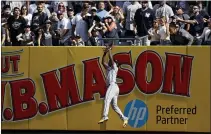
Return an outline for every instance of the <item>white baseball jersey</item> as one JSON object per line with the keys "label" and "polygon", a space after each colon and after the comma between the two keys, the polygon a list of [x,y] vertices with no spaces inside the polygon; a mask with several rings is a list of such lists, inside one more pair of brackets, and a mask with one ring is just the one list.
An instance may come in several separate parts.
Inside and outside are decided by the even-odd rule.
{"label": "white baseball jersey", "polygon": [[106,82],[107,86],[111,84],[112,83],[116,83],[117,74],[118,70],[117,64],[115,62],[113,66],[114,67],[108,67],[107,70],[107,77]]}
{"label": "white baseball jersey", "polygon": [[124,116],[117,104],[117,100],[119,93],[119,88],[117,84],[116,85],[116,80],[117,76],[118,68],[116,63],[114,63],[113,67],[108,67],[107,70],[107,76],[106,83],[108,87],[105,98],[104,102],[104,106],[103,117],[106,121],[108,118],[109,108],[110,102],[112,105],[112,107],[117,114],[119,115],[122,120],[124,120],[128,118]]}

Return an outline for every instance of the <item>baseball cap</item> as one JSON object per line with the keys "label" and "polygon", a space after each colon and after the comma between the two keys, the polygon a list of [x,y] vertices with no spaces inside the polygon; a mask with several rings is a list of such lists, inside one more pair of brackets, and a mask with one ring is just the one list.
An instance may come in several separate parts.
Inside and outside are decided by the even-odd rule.
{"label": "baseball cap", "polygon": [[114,20],[114,18],[110,15],[106,16],[105,15],[104,19],[110,19]]}
{"label": "baseball cap", "polygon": [[48,20],[44,23],[49,24],[51,24],[51,22],[52,21]]}
{"label": "baseball cap", "polygon": [[92,7],[91,10],[92,11],[97,11],[97,8],[96,7]]}
{"label": "baseball cap", "polygon": [[75,11],[71,8],[67,8],[67,11]]}
{"label": "baseball cap", "polygon": [[181,7],[176,7],[176,10],[183,9],[181,10],[185,9]]}
{"label": "baseball cap", "polygon": [[78,38],[81,38],[79,34],[78,34],[74,37]]}

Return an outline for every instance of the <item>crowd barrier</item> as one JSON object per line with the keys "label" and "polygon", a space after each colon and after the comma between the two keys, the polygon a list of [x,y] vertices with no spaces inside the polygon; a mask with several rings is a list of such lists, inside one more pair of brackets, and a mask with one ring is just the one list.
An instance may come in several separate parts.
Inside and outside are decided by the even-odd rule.
{"label": "crowd barrier", "polygon": [[135,47],[114,47],[112,51],[114,59],[118,60],[120,67],[118,73],[118,83],[120,90],[120,94],[118,100],[118,105],[124,114],[129,117],[129,125],[125,128],[122,127],[122,122],[117,114],[110,107],[109,119],[106,123],[98,125],[98,122],[101,117],[103,109],[103,102],[106,91],[105,76],[106,73],[101,64],[101,60],[103,53],[102,47],[3,47],[1,59],[2,61],[2,82],[1,86],[2,102],[2,130],[9,129],[14,130],[18,129],[25,130],[104,130],[141,131],[176,131],[199,132],[211,132],[210,111],[211,113],[211,90],[210,86],[211,76],[211,47]]}

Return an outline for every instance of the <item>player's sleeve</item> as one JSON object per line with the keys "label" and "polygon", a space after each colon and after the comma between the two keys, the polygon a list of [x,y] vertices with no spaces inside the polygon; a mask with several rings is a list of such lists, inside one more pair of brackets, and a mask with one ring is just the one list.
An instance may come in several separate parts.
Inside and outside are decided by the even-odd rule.
{"label": "player's sleeve", "polygon": [[116,63],[113,64],[113,68],[117,73],[118,68]]}
{"label": "player's sleeve", "polygon": [[108,66],[106,69],[108,71],[112,70],[110,69],[112,68]]}

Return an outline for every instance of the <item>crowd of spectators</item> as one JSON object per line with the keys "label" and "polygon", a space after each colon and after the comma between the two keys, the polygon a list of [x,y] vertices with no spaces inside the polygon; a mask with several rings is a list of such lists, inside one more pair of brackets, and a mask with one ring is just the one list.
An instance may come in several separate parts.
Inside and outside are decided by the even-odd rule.
{"label": "crowd of spectators", "polygon": [[1,17],[1,45],[4,46],[94,46],[115,45],[122,46],[131,45],[144,46],[167,45],[211,45],[211,20],[210,16],[211,6],[210,2],[198,1],[152,1],[148,0],[136,1],[108,1],[25,1],[21,2],[9,1],[1,1],[2,8]]}

